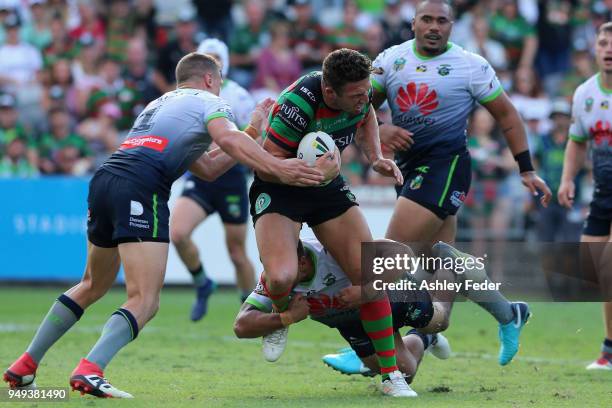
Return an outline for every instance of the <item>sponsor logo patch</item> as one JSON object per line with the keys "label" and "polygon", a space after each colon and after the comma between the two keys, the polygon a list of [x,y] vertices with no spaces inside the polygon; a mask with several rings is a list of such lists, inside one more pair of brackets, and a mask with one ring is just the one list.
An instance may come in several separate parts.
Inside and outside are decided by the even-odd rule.
{"label": "sponsor logo patch", "polygon": [[462,191],[454,191],[451,196],[450,199],[451,203],[456,207],[460,207],[462,205],[466,198],[466,194]]}
{"label": "sponsor logo patch", "polygon": [[411,81],[405,88],[400,88],[395,101],[398,105],[400,110],[403,112],[409,111],[415,105],[418,109],[419,113],[424,116],[430,115],[439,105],[437,94],[434,89],[430,89],[428,85],[424,83],[417,84]]}
{"label": "sponsor logo patch", "polygon": [[135,201],[131,200],[130,203],[130,215],[137,216],[138,216],[142,215],[144,211],[142,203]]}
{"label": "sponsor logo patch", "polygon": [[258,197],[255,202],[255,210],[256,214],[259,214],[263,211],[270,205],[271,201],[271,197],[266,193],[261,193]]}
{"label": "sponsor logo patch", "polygon": [[119,149],[126,150],[139,147],[144,147],[149,148],[155,150],[159,152],[163,152],[167,146],[169,142],[167,138],[156,136],[147,135],[147,136],[134,137],[127,139],[120,145]]}

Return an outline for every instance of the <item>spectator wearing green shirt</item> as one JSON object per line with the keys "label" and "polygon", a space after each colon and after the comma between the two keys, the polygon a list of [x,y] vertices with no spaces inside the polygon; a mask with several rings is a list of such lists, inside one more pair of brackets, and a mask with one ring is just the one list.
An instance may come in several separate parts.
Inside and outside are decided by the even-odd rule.
{"label": "spectator wearing green shirt", "polygon": [[359,10],[353,0],[349,0],[345,2],[344,9],[343,21],[341,24],[330,31],[327,37],[327,41],[331,44],[334,49],[347,48],[355,50],[362,50],[365,45],[364,35],[356,28],[356,21],[358,16]]}
{"label": "spectator wearing green shirt", "polygon": [[21,177],[19,178],[33,177],[38,175],[38,169],[29,162],[27,158],[27,148],[26,143],[21,139],[18,138],[14,139],[6,146],[4,155],[0,157],[0,178],[6,178]]}
{"label": "spectator wearing green shirt", "polygon": [[133,10],[132,6],[128,0],[111,0],[107,9],[108,13],[106,20],[106,52],[113,58],[124,63],[127,57],[127,48],[129,40],[134,36],[135,29],[137,28],[135,23],[136,15]]}
{"label": "spectator wearing green shirt", "polygon": [[101,84],[93,88],[87,101],[87,110],[90,115],[97,115],[101,106],[109,102],[114,102],[121,108],[121,117],[116,121],[117,128],[121,131],[126,131],[130,129],[136,117],[144,107],[144,103],[140,94],[134,87],[126,82],[121,76],[121,67],[118,61],[106,56],[101,62],[99,74],[102,80]]}
{"label": "spectator wearing green shirt", "polygon": [[538,47],[538,41],[534,27],[531,25],[519,14],[516,0],[502,0],[499,10],[491,17],[490,24],[490,29],[491,37],[503,44],[506,50],[510,70],[519,67],[532,67]]}
{"label": "spectator wearing green shirt", "polygon": [[22,39],[42,51],[47,46],[51,43],[52,38],[45,0],[30,0],[29,4],[30,8],[31,20],[22,27],[21,34]]}
{"label": "spectator wearing green shirt", "polygon": [[36,168],[38,163],[38,159],[36,151],[36,146],[34,141],[24,127],[18,120],[18,113],[16,109],[16,98],[10,94],[2,94],[0,97],[0,156],[4,155],[8,146],[15,140],[20,140],[26,148],[26,154],[28,161],[32,167]]}
{"label": "spectator wearing green shirt", "polygon": [[38,144],[38,148],[40,156],[40,167],[43,173],[50,174],[63,174],[80,175],[89,171],[91,167],[91,151],[85,139],[79,135],[71,131],[71,119],[69,114],[65,109],[57,108],[49,111],[49,125],[50,131],[42,135]]}
{"label": "spectator wearing green shirt", "polygon": [[245,0],[244,9],[247,20],[246,24],[238,27],[233,34],[230,43],[230,63],[231,69],[230,76],[238,83],[245,88],[249,89],[254,78],[256,63],[260,55],[263,48],[268,45],[269,37],[265,20],[266,9],[263,0]]}

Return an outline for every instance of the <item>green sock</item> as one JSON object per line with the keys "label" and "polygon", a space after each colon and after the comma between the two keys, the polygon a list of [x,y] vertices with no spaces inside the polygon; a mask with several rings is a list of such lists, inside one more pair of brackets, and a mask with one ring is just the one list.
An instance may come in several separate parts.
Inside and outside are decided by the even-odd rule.
{"label": "green sock", "polygon": [[201,262],[199,267],[193,270],[189,270],[189,271],[192,276],[194,284],[197,287],[201,286],[205,284],[207,280],[207,276],[204,270],[202,263]]}

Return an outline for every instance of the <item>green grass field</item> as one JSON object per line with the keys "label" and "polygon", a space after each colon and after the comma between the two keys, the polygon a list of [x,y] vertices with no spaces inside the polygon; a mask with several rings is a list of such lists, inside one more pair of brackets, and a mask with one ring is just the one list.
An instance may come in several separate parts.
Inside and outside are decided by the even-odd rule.
{"label": "green grass field", "polygon": [[[192,407],[370,407],[383,403],[387,406],[434,407],[474,407],[483,406],[506,407],[608,407],[612,396],[612,372],[586,372],[584,366],[596,356],[602,336],[601,307],[597,304],[532,304],[533,319],[525,329],[519,358],[503,369],[497,363],[497,326],[491,318],[473,304],[459,303],[455,306],[450,328],[446,333],[455,354],[450,360],[441,361],[426,355],[413,386],[420,396],[410,400],[395,400],[378,395],[370,378],[340,375],[322,364],[321,355],[345,346],[337,332],[312,321],[306,321],[290,328],[288,349],[277,363],[269,364],[262,359],[259,340],[238,340],[233,336],[232,323],[239,306],[236,293],[218,292],[212,298],[208,316],[196,325],[187,319],[193,292],[186,290],[167,289],[163,291],[160,312],[134,343],[127,346],[107,368],[105,374],[114,385],[133,394],[136,399],[128,401],[105,401],[72,393],[69,401],[61,406],[81,406]],[[3,371],[25,349],[43,316],[62,289],[0,288],[0,365]],[[67,387],[69,374],[95,342],[106,319],[125,297],[123,290],[116,289],[88,310],[78,324],[50,350],[38,371],[38,387]],[[50,406],[46,404],[12,404],[0,402],[0,406]]]}

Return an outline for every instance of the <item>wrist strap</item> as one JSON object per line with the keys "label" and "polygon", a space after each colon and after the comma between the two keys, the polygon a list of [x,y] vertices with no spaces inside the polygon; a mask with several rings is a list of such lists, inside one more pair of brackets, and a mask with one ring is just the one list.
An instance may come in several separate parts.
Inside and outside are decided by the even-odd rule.
{"label": "wrist strap", "polygon": [[515,155],[514,156],[514,157],[518,164],[520,173],[531,171],[535,171],[532,163],[530,154],[529,150],[526,150],[522,152]]}
{"label": "wrist strap", "polygon": [[259,137],[259,133],[257,129],[253,126],[250,123],[244,130],[245,133],[249,135],[252,139],[256,139]]}
{"label": "wrist strap", "polygon": [[294,323],[294,322],[290,315],[286,312],[283,312],[279,314],[279,315],[281,322],[284,327],[288,327],[290,325]]}

